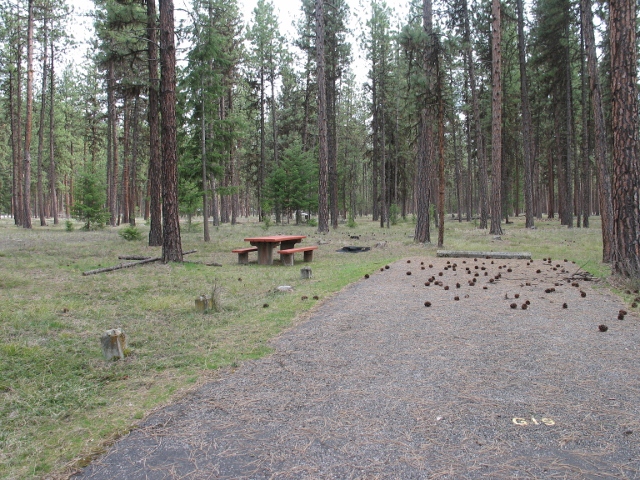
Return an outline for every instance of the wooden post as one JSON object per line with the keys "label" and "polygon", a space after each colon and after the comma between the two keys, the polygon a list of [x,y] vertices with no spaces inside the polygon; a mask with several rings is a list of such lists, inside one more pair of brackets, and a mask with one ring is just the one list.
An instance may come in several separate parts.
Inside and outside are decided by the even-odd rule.
{"label": "wooden post", "polygon": [[120,329],[112,329],[107,331],[102,335],[101,339],[103,354],[107,361],[114,359],[125,359],[126,341],[126,337],[124,332]]}
{"label": "wooden post", "polygon": [[213,296],[201,295],[195,299],[195,306],[196,310],[200,313],[206,313],[213,309]]}
{"label": "wooden post", "polygon": [[303,279],[311,279],[312,277],[312,269],[308,267],[305,267],[300,270],[302,280]]}

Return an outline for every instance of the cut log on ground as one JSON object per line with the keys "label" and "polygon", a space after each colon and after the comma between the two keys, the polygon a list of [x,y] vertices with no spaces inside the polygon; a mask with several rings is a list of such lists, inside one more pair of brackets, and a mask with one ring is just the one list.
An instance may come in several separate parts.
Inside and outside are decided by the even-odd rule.
{"label": "cut log on ground", "polygon": [[125,260],[146,260],[151,258],[153,258],[148,256],[134,255],[122,255],[118,257],[118,259]]}
{"label": "cut log on ground", "polygon": [[[134,262],[128,263],[122,263],[111,267],[107,267],[83,272],[82,276],[87,276],[102,273],[123,269],[154,262],[162,260],[162,257],[153,257]],[[197,252],[197,250],[193,250],[191,251],[183,252],[183,255],[185,255]]]}
{"label": "cut log on ground", "polygon": [[437,257],[458,258],[487,258],[498,259],[531,259],[531,252],[495,252],[473,251],[452,251],[438,250],[436,253]]}

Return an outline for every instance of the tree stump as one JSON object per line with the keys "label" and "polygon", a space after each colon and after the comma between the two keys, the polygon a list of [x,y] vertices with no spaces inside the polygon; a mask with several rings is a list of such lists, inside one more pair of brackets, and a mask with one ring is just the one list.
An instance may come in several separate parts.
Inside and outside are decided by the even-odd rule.
{"label": "tree stump", "polygon": [[103,354],[106,360],[109,361],[113,359],[125,359],[126,341],[126,337],[124,332],[120,329],[112,329],[107,331],[102,335],[101,340]]}
{"label": "tree stump", "polygon": [[309,267],[305,267],[300,270],[302,280],[303,279],[311,279],[312,277],[312,269]]}
{"label": "tree stump", "polygon": [[213,310],[213,296],[201,295],[195,299],[195,306],[196,310],[200,313],[206,313],[211,310]]}

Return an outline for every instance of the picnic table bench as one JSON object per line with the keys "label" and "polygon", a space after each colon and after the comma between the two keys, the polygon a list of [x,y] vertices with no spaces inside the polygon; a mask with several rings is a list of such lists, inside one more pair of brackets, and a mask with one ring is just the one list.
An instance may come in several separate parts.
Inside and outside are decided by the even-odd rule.
{"label": "picnic table bench", "polygon": [[278,246],[283,250],[294,248],[295,244],[300,242],[307,236],[301,235],[274,235],[270,236],[245,238],[244,240],[252,245],[252,248],[257,249],[258,257],[258,264],[263,265],[271,265],[273,262],[273,249]]}
{"label": "picnic table bench", "polygon": [[248,254],[251,252],[258,251],[258,247],[256,246],[251,246],[253,247],[240,248],[232,250],[232,253],[237,253],[238,255],[238,263],[241,264],[245,265],[249,263]]}
{"label": "picnic table bench", "polygon": [[298,252],[304,252],[303,262],[311,262],[313,257],[313,251],[317,249],[317,246],[305,246],[307,247],[302,247],[279,250],[278,252],[280,255],[282,264],[286,266],[290,266],[294,265],[294,254]]}

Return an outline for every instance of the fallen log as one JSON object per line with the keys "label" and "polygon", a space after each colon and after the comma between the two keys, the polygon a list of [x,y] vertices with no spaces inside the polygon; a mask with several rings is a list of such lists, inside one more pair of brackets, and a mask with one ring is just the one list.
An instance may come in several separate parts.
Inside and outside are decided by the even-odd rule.
{"label": "fallen log", "polygon": [[[139,261],[128,263],[122,263],[111,267],[107,267],[88,271],[82,273],[83,276],[95,275],[95,274],[108,272],[117,270],[136,266],[154,262],[162,260],[162,257],[150,257]],[[192,251],[183,252],[183,255],[186,255],[197,252],[197,250],[190,250]]]}
{"label": "fallen log", "polygon": [[531,259],[531,252],[494,252],[472,251],[454,251],[438,250],[436,253],[437,257],[456,258],[481,258],[504,259]]}
{"label": "fallen log", "polygon": [[146,260],[151,258],[153,258],[148,256],[134,255],[122,255],[118,257],[118,259],[125,260]]}

